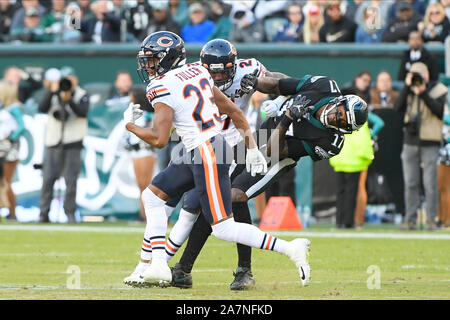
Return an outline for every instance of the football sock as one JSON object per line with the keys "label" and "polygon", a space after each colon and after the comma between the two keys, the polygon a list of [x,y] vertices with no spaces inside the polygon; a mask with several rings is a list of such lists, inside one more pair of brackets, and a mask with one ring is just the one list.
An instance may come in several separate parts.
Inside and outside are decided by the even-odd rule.
{"label": "football sock", "polygon": [[202,214],[200,214],[193,227],[189,235],[189,238],[185,249],[179,262],[181,265],[183,271],[187,273],[191,272],[195,261],[212,231],[210,224],[206,220]]}
{"label": "football sock", "polygon": [[[149,224],[147,223],[141,248],[140,259],[143,260],[147,261],[152,259],[152,251],[151,247],[150,238]],[[174,209],[174,207],[171,207],[167,205],[165,205],[165,209],[166,215],[168,218],[170,216]]]}
{"label": "football sock", "polygon": [[149,240],[151,245],[152,251],[152,258],[166,259],[165,246],[165,237],[167,229],[167,217],[165,209],[165,201],[161,199],[157,196],[147,187],[142,193],[142,199],[144,206],[147,219],[148,231]]}
{"label": "football sock", "polygon": [[[247,202],[236,202],[232,204],[232,210],[235,222],[238,222],[250,224],[252,223],[251,217],[249,209]],[[239,267],[251,268],[251,247],[238,243],[237,242],[238,262]]]}
{"label": "football sock", "polygon": [[152,249],[150,241],[150,239],[149,224],[147,223],[145,230],[143,241],[141,247],[141,251],[140,255],[141,261],[143,260],[148,261],[146,260],[151,260],[152,256]]}
{"label": "football sock", "polygon": [[170,233],[166,243],[166,248],[165,248],[167,256],[167,261],[169,262],[185,241],[188,237],[191,230],[199,214],[194,214],[187,211],[181,208],[178,219],[174,225]]}
{"label": "football sock", "polygon": [[285,252],[287,241],[277,238],[262,231],[260,229],[253,225],[243,223],[235,222],[233,218],[230,218],[212,226],[213,235],[222,240],[240,243],[252,247],[267,250],[272,250],[281,253],[286,254]]}

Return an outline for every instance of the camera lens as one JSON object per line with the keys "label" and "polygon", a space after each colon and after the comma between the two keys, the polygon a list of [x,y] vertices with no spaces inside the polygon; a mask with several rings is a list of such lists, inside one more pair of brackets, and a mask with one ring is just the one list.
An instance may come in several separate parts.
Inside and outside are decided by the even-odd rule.
{"label": "camera lens", "polygon": [[423,84],[423,80],[424,80],[421,74],[417,73],[413,73],[411,80],[412,85],[415,86],[419,86]]}
{"label": "camera lens", "polygon": [[62,78],[64,79],[61,79],[60,84],[60,90],[63,91],[70,91],[72,87],[72,84],[70,80],[66,78]]}

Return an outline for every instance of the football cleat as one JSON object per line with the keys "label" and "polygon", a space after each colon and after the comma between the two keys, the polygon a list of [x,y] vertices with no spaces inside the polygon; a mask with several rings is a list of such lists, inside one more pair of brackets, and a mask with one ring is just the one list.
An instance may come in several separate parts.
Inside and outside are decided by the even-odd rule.
{"label": "football cleat", "polygon": [[250,268],[241,267],[237,267],[236,272],[232,272],[235,277],[234,281],[231,283],[230,288],[232,290],[244,290],[253,288],[255,285],[255,280],[252,273]]}
{"label": "football cleat", "polygon": [[151,263],[149,267],[144,271],[140,277],[146,282],[146,285],[152,286],[156,286],[165,287],[170,286],[172,279],[172,274],[170,269],[167,263],[166,259],[160,259],[154,258]]}
{"label": "football cleat", "polygon": [[295,264],[298,270],[301,280],[302,285],[305,286],[309,285],[311,269],[309,263],[310,246],[311,244],[310,240],[306,239],[298,238],[289,242],[288,246],[287,255]]}
{"label": "football cleat", "polygon": [[180,263],[176,263],[172,269],[172,281],[171,285],[174,287],[182,288],[187,289],[192,288],[193,283],[192,281],[192,277],[191,273],[188,273],[182,270],[182,267]]}
{"label": "football cleat", "polygon": [[138,288],[148,287],[151,285],[149,285],[145,282],[141,276],[144,271],[151,265],[149,264],[145,264],[139,263],[138,265],[131,275],[125,278],[124,279],[123,281],[126,285]]}

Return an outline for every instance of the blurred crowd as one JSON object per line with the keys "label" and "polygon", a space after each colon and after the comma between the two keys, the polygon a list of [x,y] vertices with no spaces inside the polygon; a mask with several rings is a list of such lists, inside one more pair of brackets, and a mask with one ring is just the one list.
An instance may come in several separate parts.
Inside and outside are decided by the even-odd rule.
{"label": "blurred crowd", "polygon": [[[356,94],[368,103],[370,109],[368,126],[347,138],[341,153],[329,161],[338,178],[336,223],[339,228],[361,227],[367,219],[366,203],[394,203],[396,212],[404,218],[404,229],[416,229],[422,212],[426,212],[426,224],[429,229],[450,226],[450,116],[447,87],[438,80],[443,73],[437,60],[425,47],[424,43],[444,41],[449,31],[450,0],[433,1],[323,0],[290,1],[286,0],[232,1],[150,0],[76,1],[0,0],[0,41],[45,42],[136,42],[155,31],[168,30],[181,35],[186,42],[203,43],[213,38],[228,39],[233,42],[406,42],[409,46],[403,55],[396,75],[381,69],[377,75],[363,69],[345,84],[340,84],[343,94]],[[8,219],[15,219],[16,198],[10,185],[19,159],[20,138],[25,129],[21,106],[37,91],[44,91],[39,101],[39,112],[48,114],[42,175],[44,180],[39,204],[41,222],[47,222],[55,181],[62,175],[66,183],[64,210],[70,222],[75,222],[76,184],[80,169],[80,156],[87,129],[90,100],[89,92],[79,86],[76,71],[69,67],[47,70],[43,75],[34,75],[12,65],[5,69],[0,84],[0,206],[9,208]],[[174,141],[161,150],[154,150],[131,134],[124,136],[124,147],[131,157],[138,187],[141,191],[149,184],[156,164],[160,170],[167,166]],[[138,103],[147,110],[142,125],[148,125],[152,118],[152,107],[148,104],[143,86],[134,84],[129,71],[121,70],[117,75],[106,98],[108,106]],[[288,195],[296,204],[294,184],[295,169],[266,192],[267,199],[272,195]],[[254,95],[248,117],[261,120],[260,104],[268,97]],[[255,205],[260,219],[266,201],[259,198]],[[141,219],[145,217],[141,207]]]}
{"label": "blurred crowd", "polygon": [[424,42],[432,42],[443,43],[450,30],[450,0],[213,0],[207,1],[195,0],[0,0],[0,42],[92,42],[96,43],[113,42],[140,42],[147,35],[156,31],[167,30],[181,35],[186,43],[203,43],[215,38],[226,39],[236,43],[274,42],[283,43],[314,43],[355,42],[359,43],[400,42],[407,42],[409,33],[414,30],[418,31]]}

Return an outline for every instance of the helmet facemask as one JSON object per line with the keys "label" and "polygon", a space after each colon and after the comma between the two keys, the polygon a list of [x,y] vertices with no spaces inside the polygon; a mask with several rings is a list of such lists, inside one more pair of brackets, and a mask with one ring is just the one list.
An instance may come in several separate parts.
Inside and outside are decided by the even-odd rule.
{"label": "helmet facemask", "polygon": [[[159,62],[157,57],[156,57],[152,54],[148,52],[146,54],[142,49],[138,54],[137,58],[138,64],[138,69],[137,69],[139,77],[143,82],[149,82],[153,79],[157,77],[159,75],[158,72],[157,67]],[[149,72],[149,69],[155,72],[152,72],[154,73]]]}
{"label": "helmet facemask", "polygon": [[[173,69],[183,66],[186,62],[185,47],[184,49],[184,45],[181,49],[181,54],[179,54],[180,50],[178,49],[169,47],[162,51],[153,51],[153,49],[142,47],[138,54],[137,58],[138,64],[138,74],[140,78],[143,82],[148,82],[161,75]],[[153,73],[149,72],[149,69],[156,72]]]}
{"label": "helmet facemask", "polygon": [[[334,129],[340,132],[345,133],[351,133],[352,131],[351,125],[348,124],[349,114],[345,104],[346,100],[344,96],[340,96],[330,101],[325,107],[322,112],[320,116],[320,121],[325,127]],[[341,118],[341,113],[339,110],[339,106],[344,105],[347,118],[347,121]],[[334,121],[336,125],[330,123]]]}
{"label": "helmet facemask", "polygon": [[236,70],[236,65],[233,63],[229,62],[228,64],[224,66],[223,63],[215,63],[217,64],[211,63],[210,65],[204,64],[204,67],[207,68],[210,73],[220,73],[223,75],[223,79],[219,80],[214,80],[214,82],[215,86],[219,88],[219,90],[224,91],[228,89],[233,83],[234,77]]}

